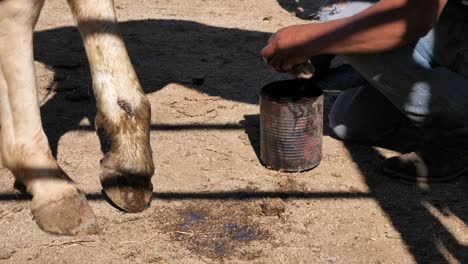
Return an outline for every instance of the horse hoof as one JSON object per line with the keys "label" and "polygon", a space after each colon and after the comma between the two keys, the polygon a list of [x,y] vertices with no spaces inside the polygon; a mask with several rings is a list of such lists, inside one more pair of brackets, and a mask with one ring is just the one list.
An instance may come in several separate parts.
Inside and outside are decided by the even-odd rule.
{"label": "horse hoof", "polygon": [[145,175],[127,174],[121,173],[109,168],[103,167],[101,177],[101,183],[105,194],[114,204],[117,207],[125,212],[134,213],[142,212],[150,206],[153,188],[151,181],[151,177]]}
{"label": "horse hoof", "polygon": [[32,211],[37,224],[42,230],[52,234],[73,236],[87,234],[93,234],[97,233],[98,229],[97,221],[95,216],[85,197],[82,193],[78,193],[71,196],[67,196],[59,200],[47,203],[37,208]]}

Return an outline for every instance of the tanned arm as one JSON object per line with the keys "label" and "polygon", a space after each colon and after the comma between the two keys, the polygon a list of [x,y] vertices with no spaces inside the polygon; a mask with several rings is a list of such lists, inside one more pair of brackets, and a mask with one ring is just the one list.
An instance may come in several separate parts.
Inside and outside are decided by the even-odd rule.
{"label": "tanned arm", "polygon": [[346,54],[375,53],[390,50],[412,42],[424,36],[437,22],[448,0],[382,0],[371,7],[351,17],[323,23],[314,23],[283,28],[270,38],[269,43],[262,51],[263,58],[277,70],[283,72],[290,71],[294,66],[304,63],[310,58],[323,54],[332,54],[339,55]]}

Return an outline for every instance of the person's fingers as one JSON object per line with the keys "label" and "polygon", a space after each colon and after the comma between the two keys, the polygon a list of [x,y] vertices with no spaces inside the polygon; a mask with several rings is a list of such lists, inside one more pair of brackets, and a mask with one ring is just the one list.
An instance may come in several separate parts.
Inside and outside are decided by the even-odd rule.
{"label": "person's fingers", "polygon": [[275,47],[271,44],[270,44],[263,48],[263,51],[262,49],[261,54],[264,59],[266,63],[270,63],[271,58],[274,56],[275,52]]}
{"label": "person's fingers", "polygon": [[282,66],[281,64],[281,69],[285,72],[289,72],[293,71],[293,69],[295,65],[289,62],[283,62]]}
{"label": "person's fingers", "polygon": [[282,59],[278,56],[274,56],[270,61],[269,63],[276,71],[284,73],[285,72],[286,72],[283,68],[283,64]]}

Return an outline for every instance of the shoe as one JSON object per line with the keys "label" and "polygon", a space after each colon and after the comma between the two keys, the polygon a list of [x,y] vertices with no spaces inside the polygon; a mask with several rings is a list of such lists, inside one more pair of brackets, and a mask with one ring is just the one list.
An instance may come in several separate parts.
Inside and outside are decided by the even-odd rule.
{"label": "shoe", "polygon": [[453,146],[449,147],[444,146],[438,147],[435,145],[441,145],[437,144],[430,146],[426,145],[417,151],[386,159],[384,163],[384,172],[388,174],[388,176],[402,179],[407,181],[427,183],[446,182],[460,177],[464,172],[468,171],[468,152],[462,147],[457,147]]}

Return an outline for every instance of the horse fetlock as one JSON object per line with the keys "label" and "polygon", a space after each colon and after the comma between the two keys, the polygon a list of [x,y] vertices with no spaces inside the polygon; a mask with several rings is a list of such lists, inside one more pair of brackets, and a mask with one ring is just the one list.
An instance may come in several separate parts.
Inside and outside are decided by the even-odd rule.
{"label": "horse fetlock", "polygon": [[9,140],[4,140],[0,146],[1,148],[1,154],[2,164],[7,168],[14,172],[18,170],[22,170],[26,168],[48,168],[56,166],[56,162],[51,153],[45,134],[43,137],[34,138],[28,142],[24,143],[17,139],[8,141]]}

